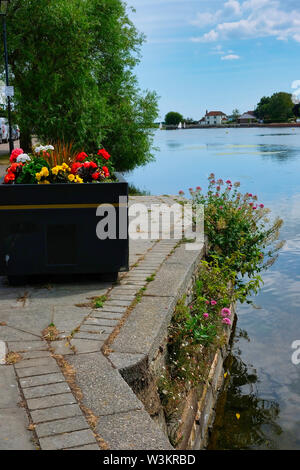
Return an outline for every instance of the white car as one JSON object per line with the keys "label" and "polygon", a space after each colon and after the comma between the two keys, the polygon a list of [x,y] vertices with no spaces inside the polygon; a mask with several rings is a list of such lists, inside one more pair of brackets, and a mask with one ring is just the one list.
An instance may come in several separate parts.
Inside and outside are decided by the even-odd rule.
{"label": "white car", "polygon": [[[8,142],[9,140],[9,126],[8,122],[6,118],[1,117],[0,120],[0,140],[3,142]],[[12,139],[14,140],[18,140],[20,136],[20,131],[18,125],[13,125],[12,128]]]}

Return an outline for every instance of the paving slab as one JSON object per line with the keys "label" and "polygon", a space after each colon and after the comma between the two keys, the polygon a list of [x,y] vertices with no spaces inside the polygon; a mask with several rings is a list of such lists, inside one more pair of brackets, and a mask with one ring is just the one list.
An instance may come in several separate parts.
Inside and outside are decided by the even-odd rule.
{"label": "paving slab", "polygon": [[110,415],[116,413],[122,413],[130,410],[143,408],[142,404],[135,395],[116,369],[114,369],[107,359],[103,355],[92,353],[70,357],[68,361],[76,369],[76,381],[83,394],[83,404],[89,408],[97,416]]}
{"label": "paving slab", "polygon": [[66,405],[47,408],[39,410],[35,410],[31,411],[31,416],[34,423],[39,424],[37,423],[48,422],[60,419],[77,416],[82,416],[82,412],[78,404],[73,404],[69,405]]}
{"label": "paving slab", "polygon": [[83,332],[76,333],[73,338],[76,339],[90,340],[92,341],[99,342],[103,344],[104,341],[106,341],[110,334],[111,333],[105,333],[101,334],[95,333],[91,333],[83,331]]}
{"label": "paving slab", "polygon": [[104,341],[94,341],[86,339],[77,339],[75,338],[71,340],[71,345],[75,347],[76,351],[76,354],[80,354],[94,352],[100,352],[102,345],[103,347]]}
{"label": "paving slab", "polygon": [[104,326],[115,327],[120,322],[117,320],[110,319],[96,318],[90,317],[90,318],[86,320],[84,324],[87,325],[95,325]]}
{"label": "paving slab", "polygon": [[82,430],[86,429],[90,429],[88,424],[84,416],[76,416],[74,417],[66,418],[36,425],[35,430],[39,438],[43,437],[48,436]]}
{"label": "paving slab", "polygon": [[90,444],[95,444],[96,442],[95,438],[91,430],[85,430],[77,431],[49,437],[40,438],[40,443],[42,450],[58,450],[76,446],[77,445]]}
{"label": "paving slab", "polygon": [[30,367],[30,368],[35,367],[39,367],[44,366],[46,370],[49,365],[50,367],[56,365],[56,360],[51,357],[43,357],[41,358],[35,358],[23,360],[15,364],[15,367],[18,371],[18,369],[22,369]]}
{"label": "paving slab", "polygon": [[103,308],[95,309],[93,310],[93,314],[98,313],[105,312],[122,313],[126,312],[127,308],[123,306],[112,306],[107,303],[106,301]]}
{"label": "paving slab", "polygon": [[36,450],[33,439],[33,433],[27,429],[29,425],[29,421],[27,416],[25,410],[14,407],[12,408],[0,409],[0,450]]}
{"label": "paving slab", "polygon": [[71,348],[70,346],[71,346],[70,342],[63,339],[64,340],[56,341],[55,341],[51,343],[51,347],[54,353],[54,354],[61,355],[70,355],[74,354],[74,352]]}
{"label": "paving slab", "polygon": [[122,353],[118,353],[114,352],[109,355],[110,362],[111,361],[117,369],[121,370],[135,365],[140,362],[146,358],[146,356],[142,354]]}
{"label": "paving slab", "polygon": [[50,407],[54,407],[62,405],[74,404],[76,403],[76,399],[74,397],[72,393],[65,393],[61,394],[55,395],[39,398],[28,399],[27,401],[27,405],[29,409],[29,410],[33,410],[42,409]]}
{"label": "paving slab", "polygon": [[29,422],[25,409],[18,406],[21,400],[21,396],[19,390],[17,381],[13,366],[1,366],[0,369],[0,450],[13,450],[17,449],[22,450],[34,450],[35,448],[32,438],[33,438],[32,432],[27,429]]}
{"label": "paving slab", "polygon": [[15,373],[13,365],[6,365],[0,367],[0,409],[13,408],[21,399],[21,398]]}
{"label": "paving slab", "polygon": [[137,353],[151,356],[160,346],[167,332],[167,328],[177,301],[174,297],[149,297],[143,296],[140,302],[132,311],[112,345],[112,349],[116,352],[127,353]]}
{"label": "paving slab", "polygon": [[28,351],[42,351],[47,350],[48,352],[48,346],[46,342],[41,340],[36,339],[33,341],[10,341],[7,343],[9,351],[19,352]]}
{"label": "paving slab", "polygon": [[107,333],[111,333],[114,331],[114,327],[113,326],[103,325],[92,324],[85,322],[80,328],[80,332],[89,332],[99,334]]}
{"label": "paving slab", "polygon": [[31,367],[19,369],[17,369],[17,373],[19,378],[29,377],[34,376],[38,376],[40,375],[53,373],[60,372],[60,370],[57,364],[52,364],[45,367],[46,366]]}
{"label": "paving slab", "polygon": [[71,392],[70,388],[66,382],[61,382],[54,384],[50,384],[38,386],[27,388],[24,389],[23,392],[26,399],[37,398],[45,397],[49,395],[53,395],[65,393],[69,393]]}
{"label": "paving slab", "polygon": [[124,413],[119,413],[108,416],[101,416],[96,428],[97,431],[106,442],[111,450],[172,450],[173,448],[169,442],[168,438],[164,435],[162,431],[153,421],[145,410],[137,410]]}
{"label": "paving slab", "polygon": [[27,331],[22,331],[18,329],[6,326],[0,326],[0,340],[8,342],[23,341],[34,341],[39,339],[39,337]]}
{"label": "paving slab", "polygon": [[123,313],[118,313],[102,311],[96,311],[98,312],[94,312],[90,317],[90,318],[109,319],[118,320],[122,318],[125,312]]}
{"label": "paving slab", "polygon": [[24,389],[28,387],[33,387],[42,385],[51,384],[57,383],[66,381],[64,375],[60,372],[56,373],[52,373],[30,377],[22,378],[20,380],[20,384],[23,390]]}

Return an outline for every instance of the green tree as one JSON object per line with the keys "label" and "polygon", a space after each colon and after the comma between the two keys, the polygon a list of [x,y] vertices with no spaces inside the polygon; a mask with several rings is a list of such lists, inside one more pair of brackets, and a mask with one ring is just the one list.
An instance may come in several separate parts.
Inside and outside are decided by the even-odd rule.
{"label": "green tree", "polygon": [[256,117],[262,119],[266,122],[287,122],[294,117],[293,109],[294,105],[292,101],[292,95],[284,92],[274,93],[271,97],[263,97],[259,103],[255,111]]}
{"label": "green tree", "polygon": [[125,170],[144,164],[152,158],[151,149],[152,141],[149,129],[157,116],[157,97],[155,93],[140,91],[133,69],[140,59],[139,50],[144,38],[129,20],[125,4],[120,0],[21,0],[12,0],[7,20],[9,53],[12,81],[16,90],[16,119],[21,129],[21,145],[24,150],[29,150],[33,132],[44,142],[54,142],[58,140],[71,141],[79,148],[94,152],[98,146],[105,146],[113,156],[116,169]]}
{"label": "green tree", "polygon": [[234,109],[232,112],[233,121],[236,122],[240,116],[240,111],[238,109]]}
{"label": "green tree", "polygon": [[181,122],[182,122],[184,118],[183,117],[180,113],[171,111],[165,117],[165,124],[168,125],[177,125]]}

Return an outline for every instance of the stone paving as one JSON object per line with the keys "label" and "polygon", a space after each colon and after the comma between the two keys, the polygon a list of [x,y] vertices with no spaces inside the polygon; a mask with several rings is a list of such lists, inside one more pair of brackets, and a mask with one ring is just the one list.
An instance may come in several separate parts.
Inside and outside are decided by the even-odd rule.
{"label": "stone paving", "polygon": [[[0,449],[41,449],[49,450],[60,449],[97,450],[108,448],[150,448],[164,449],[171,448],[165,436],[153,423],[140,402],[124,380],[111,360],[102,354],[102,349],[109,338],[113,336],[142,288],[149,284],[158,270],[177,244],[177,240],[156,240],[130,240],[130,272],[121,275],[117,283],[86,280],[78,283],[61,283],[15,287],[7,286],[5,278],[0,278]],[[142,202],[149,207],[149,217],[151,217],[150,205],[154,203],[173,203],[175,196],[155,197],[131,197],[130,204]],[[127,422],[144,424],[146,442],[142,444],[140,435],[126,436]],[[46,341],[42,331],[54,324],[59,333],[56,341]],[[19,360],[11,365],[6,365],[7,352],[20,354]],[[104,300],[103,308],[92,308],[92,300],[100,297]]]}

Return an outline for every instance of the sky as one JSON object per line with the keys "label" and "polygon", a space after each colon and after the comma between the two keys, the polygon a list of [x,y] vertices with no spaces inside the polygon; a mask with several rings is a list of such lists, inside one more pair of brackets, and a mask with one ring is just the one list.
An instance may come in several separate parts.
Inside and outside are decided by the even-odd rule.
{"label": "sky", "polygon": [[129,16],[139,31],[146,35],[146,41],[142,48],[142,59],[136,70],[141,89],[155,90],[159,94],[160,121],[168,111],[175,111],[197,120],[203,117],[206,111],[218,110],[230,115],[236,107],[241,113],[254,109],[262,96],[268,96],[279,91],[300,94],[295,82],[300,81],[300,0],[125,0],[128,6],[134,7],[135,13],[129,9]]}

